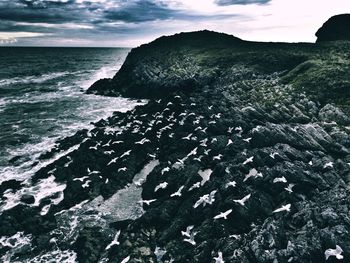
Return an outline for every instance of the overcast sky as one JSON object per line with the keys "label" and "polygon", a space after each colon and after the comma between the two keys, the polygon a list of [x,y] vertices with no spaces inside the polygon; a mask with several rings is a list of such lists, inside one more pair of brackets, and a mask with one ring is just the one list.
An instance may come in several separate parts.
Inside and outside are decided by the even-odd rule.
{"label": "overcast sky", "polygon": [[133,47],[152,40],[162,35],[168,35],[179,32],[200,30],[207,29],[231,34],[246,40],[296,42],[314,42],[317,29],[331,16],[343,13],[350,13],[350,0],[172,0],[168,1],[158,0],[0,0],[0,45],[43,46],[118,46]]}

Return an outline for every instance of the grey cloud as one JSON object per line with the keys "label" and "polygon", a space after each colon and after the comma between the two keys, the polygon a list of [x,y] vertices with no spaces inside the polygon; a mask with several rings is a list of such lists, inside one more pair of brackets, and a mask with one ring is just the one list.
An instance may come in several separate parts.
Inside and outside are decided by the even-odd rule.
{"label": "grey cloud", "polygon": [[215,3],[222,6],[235,5],[241,5],[258,4],[265,4],[271,1],[272,0],[216,0]]}

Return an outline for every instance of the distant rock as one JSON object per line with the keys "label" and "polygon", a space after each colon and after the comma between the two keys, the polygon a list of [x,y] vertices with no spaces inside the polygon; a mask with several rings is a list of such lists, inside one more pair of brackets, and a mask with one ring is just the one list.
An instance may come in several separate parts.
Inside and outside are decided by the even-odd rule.
{"label": "distant rock", "polygon": [[24,194],[21,198],[21,201],[24,203],[29,204],[33,204],[35,201],[35,199],[33,195],[28,194]]}
{"label": "distant rock", "polygon": [[316,33],[317,38],[317,42],[329,41],[342,40],[350,40],[350,14],[340,14],[342,15],[337,15],[332,17],[326,22],[323,25]]}

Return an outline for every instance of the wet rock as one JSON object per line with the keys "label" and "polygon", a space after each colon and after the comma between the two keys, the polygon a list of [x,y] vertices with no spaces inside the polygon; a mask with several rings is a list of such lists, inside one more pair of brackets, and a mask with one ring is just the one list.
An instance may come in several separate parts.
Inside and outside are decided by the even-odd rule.
{"label": "wet rock", "polygon": [[21,201],[22,202],[28,204],[33,204],[35,201],[35,199],[33,195],[28,194],[24,194],[23,196],[22,194]]}

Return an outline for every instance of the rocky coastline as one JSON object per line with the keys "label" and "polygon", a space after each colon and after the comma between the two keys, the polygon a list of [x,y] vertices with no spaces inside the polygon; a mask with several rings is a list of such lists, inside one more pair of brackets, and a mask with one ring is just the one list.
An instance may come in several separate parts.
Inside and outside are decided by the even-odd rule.
{"label": "rocky coastline", "polygon": [[208,31],[202,31],[161,38],[131,51],[121,69],[113,79],[100,80],[89,89],[88,93],[146,99],[145,104],[125,113],[116,113],[111,117],[96,123],[91,131],[84,130],[57,143],[56,147],[41,156],[42,161],[64,152],[60,158],[38,171],[32,178],[33,185],[44,189],[47,181],[53,180],[57,186],[41,198],[23,194],[15,207],[9,203],[10,198],[24,187],[18,181],[7,182],[0,187],[5,207],[0,215],[0,237],[0,253],[14,262],[25,262],[34,257],[37,263],[48,260],[48,251],[57,263],[72,258],[79,262],[266,262],[339,262],[334,255],[327,257],[327,252],[339,245],[344,262],[350,262],[350,136],[349,97],[350,41],[310,44],[261,43],[244,41],[235,37]]}

